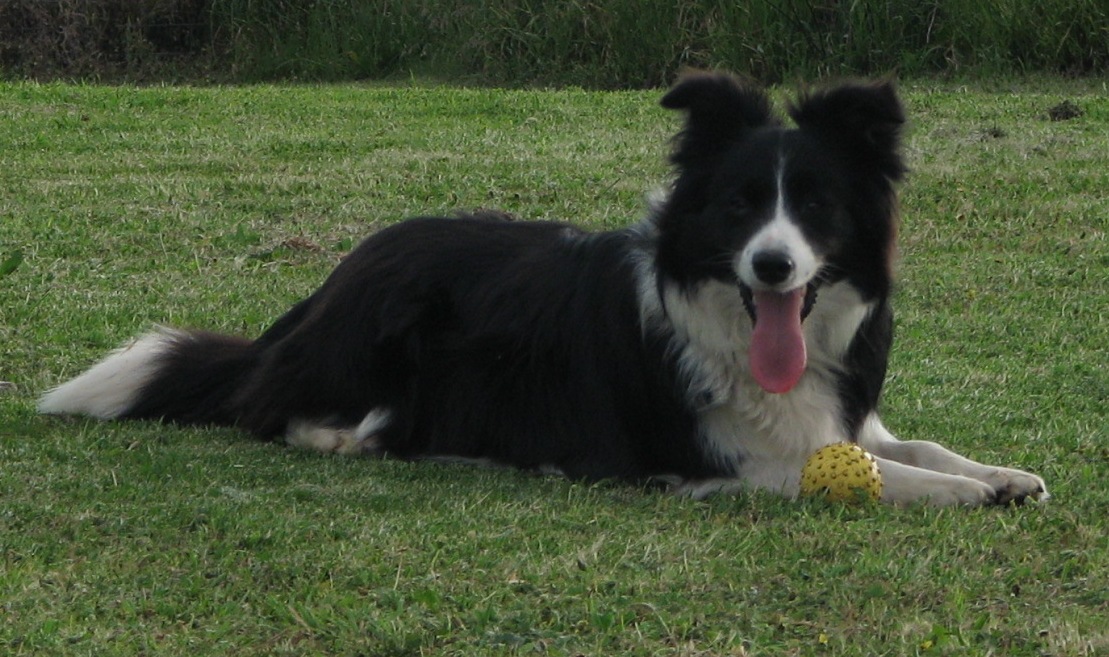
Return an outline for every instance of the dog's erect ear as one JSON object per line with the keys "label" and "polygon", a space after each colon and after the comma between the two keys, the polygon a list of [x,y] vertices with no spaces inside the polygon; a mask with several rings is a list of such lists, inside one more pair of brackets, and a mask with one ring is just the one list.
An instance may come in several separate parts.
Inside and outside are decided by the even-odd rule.
{"label": "dog's erect ear", "polygon": [[871,165],[892,180],[900,180],[905,170],[900,153],[900,134],[906,118],[892,80],[870,83],[849,83],[823,90],[803,94],[797,103],[789,108],[789,113],[799,127],[817,131],[850,150],[860,164]]}
{"label": "dog's erect ear", "polygon": [[687,119],[685,127],[678,137],[672,160],[679,165],[684,165],[701,157],[719,152],[745,131],[755,127],[778,124],[772,113],[769,99],[763,91],[728,74],[697,72],[683,75],[675,85],[660,101],[664,108],[687,111]]}

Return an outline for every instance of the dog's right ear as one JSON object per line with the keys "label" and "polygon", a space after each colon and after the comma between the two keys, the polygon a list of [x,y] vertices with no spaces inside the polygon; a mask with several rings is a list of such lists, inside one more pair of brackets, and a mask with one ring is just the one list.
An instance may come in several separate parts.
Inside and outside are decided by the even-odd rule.
{"label": "dog's right ear", "polygon": [[687,119],[684,129],[677,137],[675,150],[671,158],[674,163],[680,166],[721,151],[746,131],[755,127],[779,124],[773,114],[769,98],[763,91],[752,84],[744,83],[734,76],[723,73],[694,72],[683,75],[675,85],[660,101],[664,108],[687,111]]}

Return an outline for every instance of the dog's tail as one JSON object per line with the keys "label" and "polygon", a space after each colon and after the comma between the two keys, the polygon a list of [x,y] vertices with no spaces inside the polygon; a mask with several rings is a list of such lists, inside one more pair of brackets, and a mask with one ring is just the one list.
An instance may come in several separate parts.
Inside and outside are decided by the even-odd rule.
{"label": "dog's tail", "polygon": [[190,332],[163,328],[139,338],[112,353],[79,376],[47,392],[39,401],[38,408],[41,413],[86,415],[102,419],[135,418],[157,419],[182,424],[234,425],[237,419],[234,401],[235,394],[258,361],[258,351],[254,342],[246,339],[201,332]]}

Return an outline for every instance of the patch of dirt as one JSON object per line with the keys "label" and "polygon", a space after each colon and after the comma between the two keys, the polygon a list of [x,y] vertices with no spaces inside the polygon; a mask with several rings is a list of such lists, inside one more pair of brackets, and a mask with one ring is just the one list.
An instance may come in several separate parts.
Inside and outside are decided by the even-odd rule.
{"label": "patch of dirt", "polygon": [[1075,103],[1069,100],[1065,100],[1047,110],[1047,116],[1050,121],[1063,121],[1070,120],[1081,117],[1083,113],[1082,109]]}

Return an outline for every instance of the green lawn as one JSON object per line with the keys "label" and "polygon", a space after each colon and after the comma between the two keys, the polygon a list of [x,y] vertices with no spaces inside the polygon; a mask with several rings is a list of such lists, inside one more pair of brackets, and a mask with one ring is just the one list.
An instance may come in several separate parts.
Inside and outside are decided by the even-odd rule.
{"label": "green lawn", "polygon": [[[698,502],[619,485],[592,486],[508,471],[319,456],[250,441],[236,432],[42,418],[33,412],[36,395],[155,323],[256,334],[320,280],[359,238],[406,215],[488,207],[607,228],[637,220],[644,193],[666,182],[664,157],[678,118],[657,108],[657,92],[606,93],[367,87],[147,88],[0,84],[0,379],[15,386],[0,392],[0,651],[9,655],[919,655],[1109,655],[1109,375],[1105,364],[1109,335],[1109,98],[1103,81],[1040,81],[972,86],[923,82],[902,85],[912,121],[906,149],[913,173],[904,189],[897,342],[883,410],[887,425],[905,437],[936,439],[974,458],[1038,471],[1055,494],[1049,503],[1010,509],[857,508],[755,495]],[[1083,113],[1069,121],[1048,121],[1048,110],[1065,99]]]}

